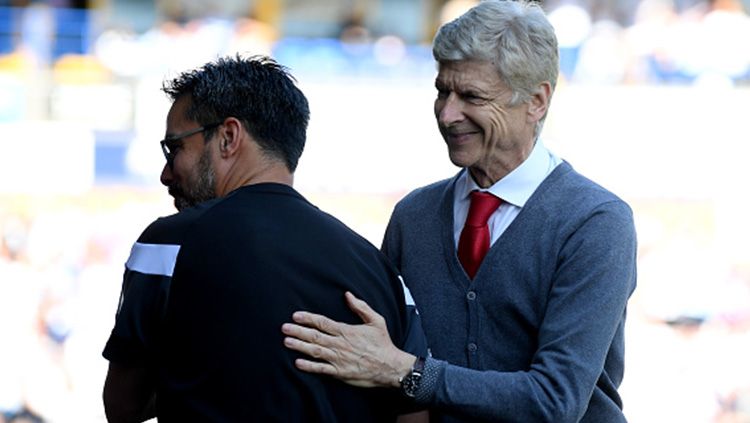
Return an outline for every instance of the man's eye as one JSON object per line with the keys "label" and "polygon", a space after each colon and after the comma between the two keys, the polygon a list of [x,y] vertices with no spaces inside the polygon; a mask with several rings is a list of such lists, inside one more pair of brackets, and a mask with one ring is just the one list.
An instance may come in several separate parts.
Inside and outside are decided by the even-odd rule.
{"label": "man's eye", "polygon": [[165,145],[169,153],[172,154],[176,153],[182,146],[181,143],[176,140],[172,141],[169,141],[165,143]]}
{"label": "man's eye", "polygon": [[449,91],[447,90],[442,89],[438,89],[437,98],[442,100],[447,98],[449,94]]}
{"label": "man's eye", "polygon": [[464,100],[472,104],[477,105],[481,105],[487,103],[489,100],[485,98],[475,94],[469,93],[467,93],[462,96]]}
{"label": "man's eye", "polygon": [[180,140],[176,139],[172,140],[168,140],[166,143],[167,146],[171,149],[176,149],[180,147],[181,145],[181,144]]}

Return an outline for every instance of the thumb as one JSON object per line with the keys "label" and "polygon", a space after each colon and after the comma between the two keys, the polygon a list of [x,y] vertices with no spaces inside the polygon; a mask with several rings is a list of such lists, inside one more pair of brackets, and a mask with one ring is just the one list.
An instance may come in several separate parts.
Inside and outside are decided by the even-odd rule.
{"label": "thumb", "polygon": [[373,310],[365,301],[361,300],[356,297],[352,293],[347,291],[345,294],[346,300],[350,309],[354,312],[361,318],[364,323],[369,324],[376,323],[380,320],[383,320],[382,316]]}

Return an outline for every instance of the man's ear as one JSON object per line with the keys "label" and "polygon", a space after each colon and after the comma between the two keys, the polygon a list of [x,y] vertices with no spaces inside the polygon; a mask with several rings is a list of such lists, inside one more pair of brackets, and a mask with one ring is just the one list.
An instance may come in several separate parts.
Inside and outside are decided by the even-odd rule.
{"label": "man's ear", "polygon": [[236,118],[230,117],[225,119],[218,133],[220,150],[222,157],[226,158],[234,154],[240,146],[241,141],[243,137],[244,129],[241,122]]}
{"label": "man's ear", "polygon": [[529,106],[527,114],[527,122],[532,123],[538,122],[546,115],[552,93],[552,85],[546,81],[541,83],[540,83],[528,102]]}

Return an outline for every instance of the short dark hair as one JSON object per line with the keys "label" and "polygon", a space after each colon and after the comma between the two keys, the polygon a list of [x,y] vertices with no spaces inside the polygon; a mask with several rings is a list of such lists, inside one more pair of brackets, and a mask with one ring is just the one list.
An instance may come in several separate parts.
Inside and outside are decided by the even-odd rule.
{"label": "short dark hair", "polygon": [[[202,125],[218,122],[228,117],[234,117],[240,120],[248,132],[266,153],[283,160],[290,171],[294,172],[304,148],[309,117],[309,107],[306,97],[296,85],[296,80],[286,68],[267,56],[252,56],[245,58],[238,55],[233,57],[224,57],[208,63],[197,69],[184,72],[175,78],[164,82],[162,89],[174,101],[184,95],[190,95],[191,101],[186,117]],[[204,134],[208,138],[214,135],[214,130],[209,130]]]}

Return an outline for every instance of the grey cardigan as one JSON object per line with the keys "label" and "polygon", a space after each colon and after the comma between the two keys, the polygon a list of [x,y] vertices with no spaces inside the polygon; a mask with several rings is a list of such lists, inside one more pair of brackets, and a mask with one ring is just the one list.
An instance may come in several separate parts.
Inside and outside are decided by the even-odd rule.
{"label": "grey cardigan", "polygon": [[413,191],[397,204],[385,234],[383,250],[399,269],[416,302],[431,352],[417,400],[431,406],[438,421],[474,421],[481,420],[531,422],[612,422],[625,421],[617,389],[623,377],[625,305],[636,285],[636,238],[631,209],[621,199],[574,171],[567,162],[563,162],[543,181],[516,218],[489,251],[472,282],[468,279],[456,256],[453,231],[453,186],[457,176]]}

